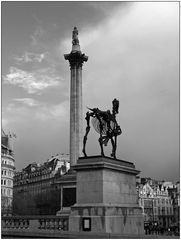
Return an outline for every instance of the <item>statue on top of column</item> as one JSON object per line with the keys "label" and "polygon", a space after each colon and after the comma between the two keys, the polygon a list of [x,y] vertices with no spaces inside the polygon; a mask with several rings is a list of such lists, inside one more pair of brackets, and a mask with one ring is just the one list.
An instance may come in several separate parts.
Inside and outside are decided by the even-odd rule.
{"label": "statue on top of column", "polygon": [[74,29],[72,33],[72,44],[75,45],[79,45],[78,35],[78,31],[76,27],[74,27]]}

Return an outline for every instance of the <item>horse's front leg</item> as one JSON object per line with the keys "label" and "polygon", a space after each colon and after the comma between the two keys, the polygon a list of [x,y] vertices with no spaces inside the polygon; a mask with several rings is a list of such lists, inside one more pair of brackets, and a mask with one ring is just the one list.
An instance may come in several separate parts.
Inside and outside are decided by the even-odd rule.
{"label": "horse's front leg", "polygon": [[85,150],[87,139],[88,134],[90,130],[90,117],[91,115],[88,111],[86,114],[86,118],[85,118],[87,121],[86,133],[83,139],[83,147],[82,151],[85,157],[87,157],[86,151]]}
{"label": "horse's front leg", "polygon": [[83,150],[82,151],[85,157],[87,157],[86,151],[85,150],[87,139],[88,134],[90,130],[90,126],[87,126],[86,129],[86,133],[83,139]]}

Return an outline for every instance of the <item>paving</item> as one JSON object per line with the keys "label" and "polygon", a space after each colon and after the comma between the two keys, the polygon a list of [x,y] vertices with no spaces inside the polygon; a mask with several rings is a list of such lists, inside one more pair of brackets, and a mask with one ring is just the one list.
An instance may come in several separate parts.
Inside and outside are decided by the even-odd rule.
{"label": "paving", "polygon": [[134,235],[123,235],[119,234],[103,233],[82,232],[79,233],[67,231],[68,232],[62,231],[64,232],[50,230],[48,231],[27,231],[6,230],[8,231],[3,230],[2,233],[2,239],[23,238],[28,238],[43,239],[47,238],[72,239],[180,239],[180,236],[168,235],[158,235],[154,234],[150,235],[140,235],[142,236]]}

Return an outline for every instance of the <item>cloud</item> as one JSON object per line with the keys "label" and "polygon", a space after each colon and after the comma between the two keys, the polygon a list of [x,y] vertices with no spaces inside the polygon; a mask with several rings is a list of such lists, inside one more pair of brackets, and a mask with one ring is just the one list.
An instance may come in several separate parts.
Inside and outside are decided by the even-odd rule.
{"label": "cloud", "polygon": [[37,111],[35,115],[36,118],[42,121],[48,121],[52,119],[57,122],[57,120],[61,119],[61,121],[66,122],[69,120],[69,102],[67,101],[65,101],[59,104],[52,105],[46,104],[42,105],[40,111]]}
{"label": "cloud", "polygon": [[[121,14],[123,11],[121,6],[115,11],[113,15],[94,28],[90,28],[83,32],[80,31],[80,41],[82,50],[89,56],[88,62],[84,64],[84,75],[86,79],[84,80],[85,96],[90,96],[91,100],[101,98],[101,102],[105,104],[104,99],[97,89],[103,89],[104,95],[108,96],[109,100],[112,94],[120,95],[126,99],[130,98],[134,94],[137,99],[144,96],[148,101],[153,95],[157,96],[157,100],[162,97],[158,93],[165,90],[168,92],[172,87],[168,78],[177,74],[172,70],[177,68],[178,32],[177,24],[178,16],[176,10],[176,4],[168,3],[135,3],[123,19]],[[144,95],[144,91],[148,91],[148,96]],[[91,84],[91,94],[88,94]]]}
{"label": "cloud", "polygon": [[51,124],[49,123],[53,121],[55,125],[56,124],[60,122],[61,124],[66,123],[69,119],[69,103],[68,101],[64,101],[60,103],[56,104],[51,104],[42,102],[38,102],[37,100],[30,98],[15,98],[13,102],[9,103],[5,109],[4,107],[3,116],[3,124],[7,126],[9,123],[9,127],[14,121],[17,125],[26,124],[31,125],[30,122],[36,122],[40,124],[43,122],[44,123]]}
{"label": "cloud", "polygon": [[41,25],[38,25],[35,30],[33,34],[30,36],[32,40],[32,45],[35,46],[36,46],[41,38],[45,33],[45,31]]}
{"label": "cloud", "polygon": [[14,101],[22,103],[27,106],[33,107],[38,106],[41,104],[39,103],[35,100],[31,98],[16,98],[12,100],[14,100]]}
{"label": "cloud", "polygon": [[45,60],[45,58],[48,53],[49,52],[39,53],[41,54],[29,52],[24,51],[26,52],[20,57],[15,57],[15,60],[17,64],[26,63],[31,63],[35,62],[40,63],[44,60]]}
{"label": "cloud", "polygon": [[35,94],[33,93],[41,94],[42,91],[50,87],[55,87],[59,85],[60,83],[58,80],[62,79],[57,75],[56,74],[54,69],[46,68],[40,69],[33,72],[24,71],[15,67],[10,67],[9,72],[6,76],[3,76],[4,83],[14,85],[16,85],[22,88],[28,92],[30,94]]}
{"label": "cloud", "polygon": [[121,6],[121,9],[125,10],[129,9],[132,5],[134,3],[126,2],[112,2],[114,1],[110,2],[111,1],[103,2],[94,1],[92,2],[87,2],[87,4],[88,4],[95,9],[98,10],[108,16],[108,15],[112,15],[112,11],[116,9]]}
{"label": "cloud", "polygon": [[[174,164],[175,176],[178,171],[179,153],[178,141],[179,123],[179,34],[179,7],[178,3],[170,2],[141,2],[139,3],[134,3],[127,13],[123,12],[124,5],[121,5],[102,22],[93,27],[79,29],[79,39],[82,52],[89,56],[89,60],[83,66],[83,108],[86,112],[86,106],[93,107],[98,107],[104,110],[111,109],[111,102],[116,96],[120,101],[120,113],[117,118],[123,132],[118,141],[117,156],[121,159],[125,159],[129,161],[134,161],[143,173],[149,176],[156,177],[155,170],[149,171],[148,164],[164,166],[164,170],[162,174],[162,167],[158,168],[163,177],[167,175],[167,178],[173,178],[173,172],[169,172],[170,166]],[[96,144],[94,139],[90,137],[90,142],[88,148],[92,147],[91,154],[95,154]],[[60,49],[67,48],[71,43],[70,38],[63,41]],[[171,164],[170,159],[174,160]]]}

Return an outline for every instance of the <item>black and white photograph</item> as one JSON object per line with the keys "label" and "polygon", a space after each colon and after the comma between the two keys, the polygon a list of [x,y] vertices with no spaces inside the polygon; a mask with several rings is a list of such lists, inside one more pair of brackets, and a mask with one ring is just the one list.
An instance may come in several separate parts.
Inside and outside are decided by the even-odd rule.
{"label": "black and white photograph", "polygon": [[89,239],[93,238],[144,239],[180,239],[180,1],[1,1],[1,207],[1,238],[34,238]]}

